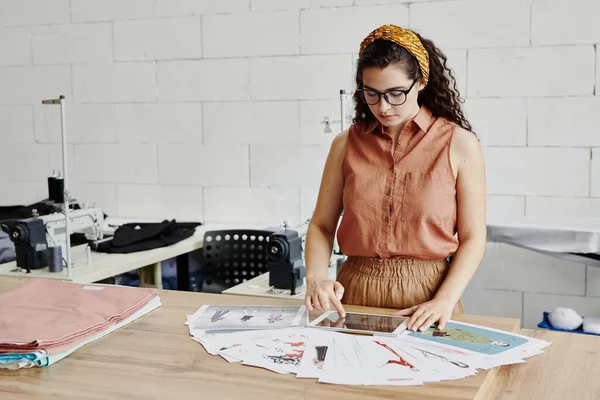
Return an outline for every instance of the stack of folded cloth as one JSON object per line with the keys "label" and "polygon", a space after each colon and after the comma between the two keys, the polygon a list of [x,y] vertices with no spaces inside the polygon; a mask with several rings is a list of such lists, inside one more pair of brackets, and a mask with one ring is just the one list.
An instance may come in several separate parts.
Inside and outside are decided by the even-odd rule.
{"label": "stack of folded cloth", "polygon": [[50,365],[62,359],[81,347],[123,326],[160,306],[161,302],[156,290],[115,286],[87,285],[44,279],[29,279],[18,288],[0,294],[0,368],[14,369]]}

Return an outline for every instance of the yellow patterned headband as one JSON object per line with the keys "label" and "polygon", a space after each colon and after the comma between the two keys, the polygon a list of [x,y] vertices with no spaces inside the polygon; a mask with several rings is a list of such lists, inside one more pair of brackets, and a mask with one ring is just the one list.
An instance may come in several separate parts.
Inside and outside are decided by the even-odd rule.
{"label": "yellow patterned headband", "polygon": [[363,52],[365,48],[376,40],[379,39],[391,41],[401,46],[417,59],[423,76],[424,83],[427,84],[429,76],[429,54],[415,33],[407,29],[394,25],[382,25],[367,36],[361,43],[360,47],[359,56]]}

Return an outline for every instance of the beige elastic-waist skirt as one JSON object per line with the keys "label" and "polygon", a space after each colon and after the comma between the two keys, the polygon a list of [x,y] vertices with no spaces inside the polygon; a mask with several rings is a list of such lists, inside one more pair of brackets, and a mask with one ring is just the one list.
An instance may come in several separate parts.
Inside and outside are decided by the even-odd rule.
{"label": "beige elastic-waist skirt", "polygon": [[[399,309],[404,309],[432,300],[442,283],[449,269],[449,264],[447,260],[388,259],[350,256],[343,262],[338,271],[337,280],[345,288],[342,304]],[[452,316],[464,313],[463,303],[459,299],[453,310]]]}

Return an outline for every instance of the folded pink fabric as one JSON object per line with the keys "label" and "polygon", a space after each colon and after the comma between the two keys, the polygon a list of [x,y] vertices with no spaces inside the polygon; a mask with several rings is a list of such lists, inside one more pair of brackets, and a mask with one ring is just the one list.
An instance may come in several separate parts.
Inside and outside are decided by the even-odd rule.
{"label": "folded pink fabric", "polygon": [[84,285],[54,280],[30,279],[16,289],[0,294],[0,353],[46,350],[50,354],[59,353],[123,320],[143,307],[157,294],[157,290],[114,286]]}

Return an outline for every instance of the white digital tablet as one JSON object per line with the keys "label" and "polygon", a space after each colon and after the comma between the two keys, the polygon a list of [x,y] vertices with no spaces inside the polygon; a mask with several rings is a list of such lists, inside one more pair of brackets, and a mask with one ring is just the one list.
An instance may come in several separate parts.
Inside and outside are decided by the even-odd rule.
{"label": "white digital tablet", "polygon": [[336,310],[331,310],[325,312],[308,324],[308,326],[318,328],[346,332],[365,334],[387,335],[394,336],[404,331],[406,328],[407,317],[396,316],[375,314],[371,314],[347,312],[345,318],[340,318]]}

